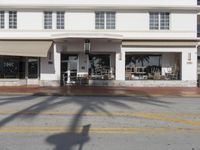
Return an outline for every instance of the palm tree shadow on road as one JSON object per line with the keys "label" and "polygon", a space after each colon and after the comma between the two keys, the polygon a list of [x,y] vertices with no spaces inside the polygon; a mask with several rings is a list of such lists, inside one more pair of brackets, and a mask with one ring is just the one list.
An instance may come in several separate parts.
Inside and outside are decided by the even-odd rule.
{"label": "palm tree shadow on road", "polygon": [[[47,137],[46,142],[54,146],[54,150],[72,150],[76,147],[78,147],[78,150],[82,150],[84,144],[89,142],[91,138],[90,139],[89,132],[90,128],[92,125],[92,123],[85,125],[84,124],[81,132],[77,132],[77,128],[80,128],[83,117],[86,112],[102,112],[109,116],[113,115],[106,108],[106,106],[111,106],[116,107],[122,109],[128,109],[133,110],[131,109],[135,109],[127,104],[130,102],[137,103],[141,103],[149,105],[153,105],[159,107],[168,107],[169,102],[165,102],[157,99],[158,98],[148,96],[144,97],[123,97],[125,98],[119,97],[91,97],[89,98],[86,96],[79,97],[77,96],[61,97],[53,96],[45,97],[42,97],[45,99],[35,104],[33,104],[1,120],[0,121],[0,128],[7,125],[10,122],[17,118],[32,119],[44,111],[46,111],[64,105],[70,104],[74,104],[80,107],[78,111],[75,114],[70,124],[69,129],[66,130],[66,132],[57,134],[51,135]],[[10,99],[0,99],[0,104],[7,105],[18,102],[25,102],[21,100],[27,100],[33,100],[37,97],[34,96],[30,97],[25,96],[23,97],[18,97],[16,102],[13,97],[13,101]],[[22,114],[25,112],[29,112],[31,115]],[[31,112],[35,112],[32,115]]]}

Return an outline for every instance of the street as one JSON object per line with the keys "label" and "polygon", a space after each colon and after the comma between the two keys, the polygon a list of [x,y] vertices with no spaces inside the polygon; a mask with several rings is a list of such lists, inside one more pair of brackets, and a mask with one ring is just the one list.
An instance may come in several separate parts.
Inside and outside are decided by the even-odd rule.
{"label": "street", "polygon": [[200,98],[180,97],[169,97],[136,96],[128,97],[106,96],[38,96],[19,95],[17,96],[0,96],[0,150],[162,150],[200,150]]}

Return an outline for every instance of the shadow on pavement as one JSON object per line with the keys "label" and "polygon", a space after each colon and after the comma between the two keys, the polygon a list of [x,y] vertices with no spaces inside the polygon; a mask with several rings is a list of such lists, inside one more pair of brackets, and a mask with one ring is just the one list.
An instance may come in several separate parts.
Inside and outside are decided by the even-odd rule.
{"label": "shadow on pavement", "polygon": [[[1,120],[0,121],[0,128],[6,125],[10,122],[17,118],[32,119],[36,116],[40,114],[41,112],[56,108],[60,106],[69,104],[73,104],[77,105],[79,109],[74,116],[70,124],[69,129],[64,133],[54,134],[47,137],[46,142],[54,146],[54,150],[71,150],[75,148],[73,147],[78,147],[78,150],[82,150],[85,143],[90,141],[89,131],[92,124],[91,122],[89,125],[83,125],[82,132],[77,132],[77,128],[81,128],[81,121],[83,118],[84,113],[89,112],[105,112],[108,116],[112,116],[109,110],[107,110],[105,106],[111,106],[116,107],[122,109],[127,109],[131,110],[135,108],[133,108],[127,104],[127,102],[136,103],[140,103],[148,105],[153,105],[159,107],[169,107],[169,104],[173,104],[172,103],[161,101],[154,97],[146,96],[148,97],[123,97],[125,98],[119,97],[98,97],[78,96],[68,96],[64,97],[52,96],[46,96],[41,99],[45,99],[37,103],[31,105]],[[0,105],[6,105],[14,103],[20,103],[29,100],[33,100],[39,97],[34,96],[22,96],[20,97],[4,98],[0,98]],[[24,112],[35,112],[30,115],[25,115]]]}

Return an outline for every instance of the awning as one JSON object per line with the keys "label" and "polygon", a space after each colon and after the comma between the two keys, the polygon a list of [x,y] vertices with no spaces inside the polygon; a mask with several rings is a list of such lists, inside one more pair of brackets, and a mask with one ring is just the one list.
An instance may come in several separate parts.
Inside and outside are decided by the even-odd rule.
{"label": "awning", "polygon": [[154,41],[149,41],[151,40],[147,41],[141,40],[142,41],[138,40],[131,40],[129,41],[122,41],[122,46],[126,47],[135,46],[142,47],[140,46],[144,47],[142,46],[148,46],[163,47],[193,47],[197,45],[198,44],[197,41],[188,41],[190,40],[186,41],[188,40],[183,41],[185,40],[181,41],[158,41],[160,40]]}
{"label": "awning", "polygon": [[0,55],[20,56],[24,56],[41,57],[47,57],[48,50],[49,50],[52,44],[52,41],[20,41],[9,40],[5,41],[0,41]]}

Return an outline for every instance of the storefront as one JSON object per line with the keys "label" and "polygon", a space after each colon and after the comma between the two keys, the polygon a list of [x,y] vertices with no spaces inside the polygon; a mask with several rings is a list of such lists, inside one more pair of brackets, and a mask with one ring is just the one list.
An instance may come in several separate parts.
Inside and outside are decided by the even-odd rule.
{"label": "storefront", "polygon": [[0,56],[0,79],[27,79],[25,78],[31,79],[35,79],[39,78],[39,58],[35,57],[26,57],[8,56]]}
{"label": "storefront", "polygon": [[40,85],[40,59],[43,57],[47,57],[48,51],[50,50],[52,43],[52,41],[34,40],[22,40],[18,41],[14,40],[3,40],[5,41],[0,41],[0,86],[7,86],[28,85]]}
{"label": "storefront", "polygon": [[181,65],[180,67],[181,61],[181,54],[179,53],[161,53],[163,52],[157,53],[133,53],[128,52],[130,53],[126,53],[126,61],[125,68],[126,80],[181,80]]}
{"label": "storefront", "polygon": [[197,67],[198,63],[197,56],[197,50],[193,43],[189,42],[168,42],[164,43],[154,42],[123,42],[118,39],[103,38],[95,39],[90,38],[90,50],[85,52],[84,45],[87,38],[67,38],[65,39],[57,39],[53,41],[0,41],[0,86],[26,85],[55,86],[87,83],[88,85],[97,86],[146,86],[168,86],[191,87],[195,87],[197,83]]}

